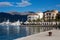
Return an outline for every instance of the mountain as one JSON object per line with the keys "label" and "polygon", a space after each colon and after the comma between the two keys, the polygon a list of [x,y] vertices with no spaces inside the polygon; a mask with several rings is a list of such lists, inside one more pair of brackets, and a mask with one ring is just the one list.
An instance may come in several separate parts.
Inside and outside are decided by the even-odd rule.
{"label": "mountain", "polygon": [[0,12],[0,22],[7,21],[9,19],[10,22],[14,22],[18,20],[25,22],[27,19],[27,15],[21,15],[20,13],[14,12],[7,13],[5,12]]}

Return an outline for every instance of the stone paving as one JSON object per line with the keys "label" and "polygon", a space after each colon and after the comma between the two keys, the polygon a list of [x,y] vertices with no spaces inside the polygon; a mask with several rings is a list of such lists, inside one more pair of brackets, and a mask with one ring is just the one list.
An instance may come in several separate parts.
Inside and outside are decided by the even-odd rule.
{"label": "stone paving", "polygon": [[[14,39],[17,40],[60,40],[60,30],[50,30],[50,31],[40,32],[42,33],[35,34],[25,37]],[[49,36],[48,33],[49,32],[51,31],[52,33],[52,36]]]}

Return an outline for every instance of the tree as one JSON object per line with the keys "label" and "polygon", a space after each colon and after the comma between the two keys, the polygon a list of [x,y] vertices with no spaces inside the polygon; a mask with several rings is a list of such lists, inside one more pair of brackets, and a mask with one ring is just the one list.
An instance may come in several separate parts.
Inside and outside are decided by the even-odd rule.
{"label": "tree", "polygon": [[34,22],[36,22],[36,20],[31,20]]}
{"label": "tree", "polygon": [[39,17],[36,21],[36,22],[40,22],[41,21]]}
{"label": "tree", "polygon": [[28,22],[31,22],[31,20],[28,20]]}
{"label": "tree", "polygon": [[56,21],[60,21],[60,14],[57,14],[55,21],[56,19]]}

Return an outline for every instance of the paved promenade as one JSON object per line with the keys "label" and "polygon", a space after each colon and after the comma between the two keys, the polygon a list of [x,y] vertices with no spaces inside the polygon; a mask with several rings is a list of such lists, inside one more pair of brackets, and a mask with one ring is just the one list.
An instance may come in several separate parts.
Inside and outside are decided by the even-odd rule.
{"label": "paved promenade", "polygon": [[49,30],[52,32],[52,36],[48,36],[48,32],[50,31],[47,31],[36,34],[25,37],[14,39],[17,40],[60,40],[60,30]]}

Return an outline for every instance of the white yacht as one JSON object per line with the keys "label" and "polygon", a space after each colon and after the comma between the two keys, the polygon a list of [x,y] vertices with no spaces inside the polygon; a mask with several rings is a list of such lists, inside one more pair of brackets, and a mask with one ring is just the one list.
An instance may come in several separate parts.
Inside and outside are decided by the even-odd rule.
{"label": "white yacht", "polygon": [[0,22],[0,25],[4,26],[6,22],[2,22],[1,24]]}
{"label": "white yacht", "polygon": [[10,20],[7,20],[6,25],[10,25],[12,23],[8,21]]}
{"label": "white yacht", "polygon": [[0,25],[4,26],[7,25],[7,26],[10,25],[14,26],[18,26],[22,24],[23,23],[19,21],[19,20],[15,22],[11,23],[11,21],[10,23],[8,19],[6,22],[4,22],[0,23]]}
{"label": "white yacht", "polygon": [[5,25],[10,25],[11,23],[10,24],[9,20],[8,20],[5,22],[0,23],[0,25],[4,26]]}
{"label": "white yacht", "polygon": [[25,22],[23,23],[25,24],[29,24],[29,22],[27,21]]}
{"label": "white yacht", "polygon": [[20,24],[23,23],[19,21],[19,20],[16,22],[10,24],[16,26],[22,25]]}

